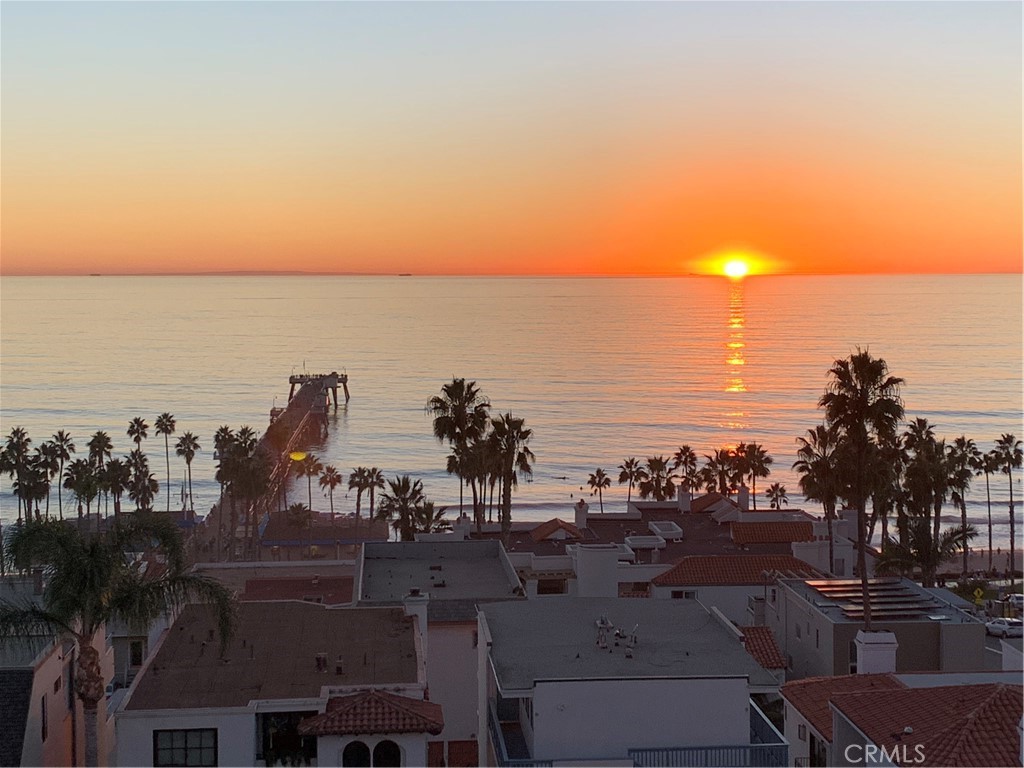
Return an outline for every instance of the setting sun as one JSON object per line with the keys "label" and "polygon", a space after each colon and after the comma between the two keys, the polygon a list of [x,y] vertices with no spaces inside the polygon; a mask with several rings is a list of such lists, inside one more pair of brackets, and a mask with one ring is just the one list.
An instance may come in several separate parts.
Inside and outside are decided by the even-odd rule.
{"label": "setting sun", "polygon": [[724,274],[731,278],[741,278],[748,274],[749,270],[749,265],[744,259],[734,258],[728,261],[724,264],[722,269]]}

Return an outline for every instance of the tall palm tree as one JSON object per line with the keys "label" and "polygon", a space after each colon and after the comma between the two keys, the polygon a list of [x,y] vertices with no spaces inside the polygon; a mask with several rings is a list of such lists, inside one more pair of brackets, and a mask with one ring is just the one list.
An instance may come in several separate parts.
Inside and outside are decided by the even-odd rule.
{"label": "tall palm tree", "polygon": [[176,423],[174,416],[168,412],[164,412],[158,416],[155,422],[155,434],[165,436],[165,451],[167,478],[167,504],[166,511],[170,512],[170,493],[171,489],[169,455],[169,436],[175,433]]}
{"label": "tall palm tree", "polygon": [[[440,395],[436,395],[427,402],[426,410],[433,418],[432,428],[434,436],[440,441],[459,448],[464,453],[471,442],[481,439],[486,431],[489,417],[490,403],[477,386],[475,381],[468,382],[463,378],[453,378],[451,382],[442,386]],[[476,485],[474,480],[472,487],[474,494],[474,516],[477,521],[478,532],[482,523],[482,513],[477,507]],[[463,512],[462,486],[460,481],[460,516]]]}
{"label": "tall palm tree", "polygon": [[416,510],[425,500],[422,483],[419,479],[413,481],[407,474],[388,481],[388,491],[381,495],[379,507],[376,512],[376,519],[390,523],[402,541],[410,541],[414,539],[415,530],[413,522]]}
{"label": "tall palm tree", "polygon": [[673,470],[680,471],[679,479],[682,486],[686,491],[691,491],[698,486],[698,456],[689,445],[681,445],[673,456]]}
{"label": "tall palm tree", "polygon": [[8,456],[8,466],[7,473],[14,479],[14,492],[18,500],[18,521],[21,521],[22,509],[24,505],[26,517],[30,515],[28,499],[22,495],[22,490],[26,485],[24,477],[29,459],[29,447],[32,441],[25,429],[21,427],[13,427],[6,439],[4,449]]}
{"label": "tall palm tree", "polygon": [[81,521],[83,514],[82,503],[86,504],[85,514],[87,519],[90,512],[91,503],[98,493],[98,486],[95,473],[95,468],[92,463],[84,459],[78,459],[68,464],[65,470],[64,485],[75,496],[78,507],[78,516]]}
{"label": "tall palm tree", "polygon": [[[75,445],[70,435],[63,430],[58,430],[52,437],[52,441],[57,449],[57,456],[60,464],[58,474],[58,478],[63,478],[65,462],[70,460],[72,454],[75,453]],[[59,515],[63,520],[61,489],[63,484],[59,481],[57,485],[58,491]]]}
{"label": "tall palm tree", "polygon": [[648,476],[646,471],[638,459],[634,457],[628,457],[619,466],[620,472],[618,480],[619,485],[628,482],[627,505],[631,499],[631,493],[634,486],[645,480]]}
{"label": "tall palm tree", "polygon": [[912,516],[909,525],[909,535],[907,544],[889,538],[883,542],[880,555],[876,563],[876,572],[880,574],[899,573],[909,575],[916,569],[920,569],[923,587],[935,587],[938,568],[945,562],[953,559],[976,535],[976,530],[971,526],[958,526],[947,529],[936,539],[928,517]]}
{"label": "tall palm tree", "polygon": [[1008,475],[1009,499],[1010,536],[1010,579],[1011,587],[1015,582],[1015,526],[1012,469],[1021,467],[1024,462],[1024,451],[1022,451],[1022,442],[1016,439],[1013,434],[1002,434],[1000,438],[996,441],[995,450],[1002,472]]}
{"label": "tall palm tree", "polygon": [[869,471],[872,450],[879,438],[893,437],[904,414],[900,391],[904,379],[890,375],[885,359],[871,357],[870,352],[858,350],[848,358],[835,360],[829,371],[829,382],[817,405],[825,410],[826,425],[835,427],[842,441],[848,445],[851,459],[849,491],[858,516],[857,566],[861,581],[865,631],[871,631],[871,618],[866,561],[867,535],[866,503],[871,491],[872,481]]}
{"label": "tall palm tree", "polygon": [[711,455],[705,455],[706,463],[705,469],[707,477],[713,485],[713,489],[725,496],[729,495],[739,479],[736,455],[732,450],[725,448],[718,449]]}
{"label": "tall palm tree", "polygon": [[243,425],[237,432],[235,436],[235,442],[241,451],[246,454],[250,454],[255,450],[258,443],[258,434],[254,429],[247,425]]}
{"label": "tall palm tree", "polygon": [[789,502],[785,486],[778,483],[772,483],[767,490],[766,495],[770,502],[770,509],[781,509],[782,505]]}
{"label": "tall palm tree", "polygon": [[96,466],[102,468],[106,459],[112,455],[113,446],[109,434],[104,431],[98,431],[91,436],[87,444],[89,460]]}
{"label": "tall palm tree", "polygon": [[127,434],[136,444],[136,449],[141,450],[141,440],[148,438],[148,430],[149,426],[143,418],[136,417],[131,420],[127,429]]}
{"label": "tall palm tree", "polygon": [[247,558],[255,552],[259,533],[259,501],[264,498],[269,487],[272,463],[263,451],[255,450],[247,453],[241,453],[234,457],[230,491],[233,502],[236,497],[243,501],[244,521],[245,526],[243,540]]}
{"label": "tall palm tree", "polygon": [[184,459],[186,463],[188,486],[189,510],[194,512],[194,505],[192,491],[192,487],[191,464],[197,452],[201,450],[201,447],[196,436],[190,432],[185,432],[179,439],[176,444],[176,455]]}
{"label": "tall palm tree", "polygon": [[376,467],[371,467],[366,469],[365,481],[367,490],[369,495],[369,506],[368,519],[375,519],[375,491],[378,489],[384,490],[385,486],[385,479],[382,470]]}
{"label": "tall palm tree", "polygon": [[793,467],[799,474],[799,485],[806,499],[822,502],[824,511],[829,541],[829,571],[835,573],[833,532],[839,485],[838,477],[839,471],[836,459],[838,436],[835,429],[820,425],[814,429],[807,431],[807,437],[796,438],[799,446]]}
{"label": "tall palm tree", "polygon": [[323,465],[314,454],[309,453],[300,461],[295,463],[295,472],[298,477],[307,477],[308,491],[308,506],[312,511],[312,495],[311,491],[313,478],[319,476],[323,470]]}
{"label": "tall palm tree", "polygon": [[413,516],[414,538],[416,533],[437,533],[451,530],[451,523],[444,516],[448,507],[435,508],[434,501],[424,501],[415,508]]}
{"label": "tall palm tree", "polygon": [[121,509],[121,497],[130,487],[132,479],[132,470],[128,464],[120,459],[110,459],[103,470],[105,487],[113,497],[114,503],[114,512],[115,520],[120,519]]}
{"label": "tall palm tree", "polygon": [[763,445],[755,443],[744,444],[743,454],[743,466],[751,481],[751,496],[754,510],[756,511],[756,481],[757,477],[766,478],[770,475],[770,466],[773,462],[773,458],[766,450]]}
{"label": "tall palm tree", "polygon": [[45,516],[49,516],[50,481],[55,477],[60,477],[60,460],[59,458],[60,450],[55,443],[47,441],[41,444],[36,450],[36,454],[35,461],[37,469],[42,472],[46,482],[46,507]]}
{"label": "tall palm tree", "polygon": [[971,465],[977,475],[984,475],[986,488],[988,533],[988,571],[993,571],[993,532],[990,481],[990,475],[1000,471],[999,459],[995,449],[983,454],[979,453],[972,461]]}
{"label": "tall palm tree", "polygon": [[[356,500],[355,526],[358,529],[361,513],[361,499],[364,492],[368,490],[367,467],[355,467],[349,476],[348,485],[349,490],[356,490],[357,495]],[[372,520],[372,511],[370,517]]]}
{"label": "tall palm tree", "polygon": [[229,481],[230,469],[225,463],[231,451],[231,447],[235,444],[235,435],[232,429],[227,425],[221,425],[216,431],[213,438],[214,442],[215,458],[218,462],[216,477],[219,484],[219,498],[217,508],[216,524],[217,528],[216,535],[217,559],[219,563],[222,553],[222,540],[224,516],[224,501],[226,485]]}
{"label": "tall palm tree", "polygon": [[147,471],[136,471],[133,475],[128,491],[129,498],[136,503],[136,512],[152,512],[152,505],[159,488],[158,482],[153,474]]}
{"label": "tall palm tree", "polygon": [[333,494],[336,488],[343,483],[344,479],[343,475],[332,465],[328,465],[324,467],[323,472],[319,479],[319,484],[321,489],[326,488],[330,501],[330,518],[332,525],[335,520],[335,514],[333,504]]}
{"label": "tall palm tree", "polygon": [[[97,634],[105,627],[121,620],[135,631],[145,632],[160,613],[175,612],[190,602],[210,603],[215,609],[222,644],[231,636],[234,619],[233,596],[223,585],[207,577],[191,573],[184,558],[180,536],[171,522],[148,516],[133,516],[116,521],[104,534],[86,534],[53,520],[31,521],[7,535],[6,554],[20,569],[42,566],[46,580],[41,605],[0,600],[0,637],[15,639],[44,635],[72,639],[77,646],[74,691],[85,707],[85,766],[98,766],[97,708],[106,693]],[[155,576],[153,570],[140,570],[124,553],[131,550],[149,550],[155,541],[168,567]]]}
{"label": "tall palm tree", "polygon": [[[961,509],[961,527],[966,529],[968,525],[967,518],[966,497],[974,475],[973,468],[981,454],[973,440],[962,435],[953,441],[947,448],[948,468],[949,472],[948,483],[951,490],[951,500]],[[968,572],[968,562],[969,548],[965,546],[962,553],[962,576],[966,579]]]}
{"label": "tall palm tree", "polygon": [[597,468],[595,472],[589,475],[588,485],[599,495],[599,500],[601,513],[603,514],[603,489],[610,487],[611,481],[609,476],[601,468]]}
{"label": "tall palm tree", "polygon": [[646,478],[640,481],[639,488],[641,499],[653,498],[657,502],[665,501],[675,496],[675,487],[674,482],[676,478],[666,457],[660,455],[647,458],[645,468]]}
{"label": "tall palm tree", "polygon": [[535,456],[528,445],[533,435],[532,429],[526,428],[524,419],[515,417],[509,412],[491,421],[492,427],[489,439],[493,442],[494,451],[500,457],[502,470],[502,498],[500,508],[500,518],[503,538],[507,541],[511,528],[511,504],[512,490],[517,484],[517,476],[532,477],[532,466]]}

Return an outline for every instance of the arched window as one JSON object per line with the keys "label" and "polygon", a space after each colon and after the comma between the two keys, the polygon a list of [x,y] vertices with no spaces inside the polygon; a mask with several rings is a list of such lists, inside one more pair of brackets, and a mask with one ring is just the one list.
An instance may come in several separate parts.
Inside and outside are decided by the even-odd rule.
{"label": "arched window", "polygon": [[373,764],[374,768],[398,768],[402,764],[400,747],[394,742],[390,740],[383,740],[376,745],[373,751]]}
{"label": "arched window", "polygon": [[368,746],[363,741],[352,741],[344,749],[342,753],[342,766],[356,768],[369,768],[371,765],[371,754]]}

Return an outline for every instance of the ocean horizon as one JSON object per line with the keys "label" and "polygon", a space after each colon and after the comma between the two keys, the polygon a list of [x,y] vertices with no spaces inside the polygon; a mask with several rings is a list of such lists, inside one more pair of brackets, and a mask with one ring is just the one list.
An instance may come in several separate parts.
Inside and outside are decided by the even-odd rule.
{"label": "ocean horizon", "polygon": [[[755,276],[736,281],[715,277],[502,277],[262,275],[15,277],[0,280],[0,420],[5,437],[13,426],[26,427],[35,447],[61,428],[71,432],[81,454],[91,433],[107,430],[119,456],[133,447],[125,432],[129,420],[141,415],[152,428],[143,448],[162,487],[154,508],[166,505],[164,445],[151,426],[165,410],[175,415],[178,435],[191,430],[203,446],[192,467],[196,511],[204,515],[218,496],[211,436],[221,424],[265,430],[272,407],[285,405],[291,373],[345,371],[352,400],[331,414],[328,438],[309,449],[347,475],[354,466],[378,466],[388,478],[407,473],[422,480],[428,496],[439,504],[458,507],[458,482],[444,471],[448,447],[434,440],[425,404],[453,376],[475,380],[493,405],[493,415],[511,411],[535,431],[531,446],[537,457],[532,480],[522,479],[513,497],[513,519],[567,518],[581,494],[597,509],[585,481],[600,466],[614,479],[604,498],[605,511],[623,511],[627,488],[614,482],[625,457],[669,456],[685,443],[702,455],[741,442],[761,442],[774,458],[771,476],[758,484],[758,507],[768,506],[763,491],[772,481],[786,485],[791,505],[820,515],[820,505],[803,500],[792,468],[798,439],[823,420],[817,405],[833,361],[864,347],[887,361],[893,374],[902,377],[907,420],[922,416],[948,441],[964,433],[986,451],[1003,432],[1022,436],[1021,275]],[[1006,475],[994,475],[991,484],[996,545],[1009,543]],[[984,478],[979,478],[968,495],[969,519],[981,527],[987,517]],[[8,524],[17,514],[7,477],[0,488],[0,519]],[[171,472],[172,506],[178,504],[185,466],[172,455]],[[353,512],[356,498],[341,488],[334,494],[337,512]],[[314,507],[327,512],[329,502],[314,488]],[[947,503],[943,518],[959,520],[959,513]],[[1015,474],[1014,499],[1021,499],[1020,477]]]}

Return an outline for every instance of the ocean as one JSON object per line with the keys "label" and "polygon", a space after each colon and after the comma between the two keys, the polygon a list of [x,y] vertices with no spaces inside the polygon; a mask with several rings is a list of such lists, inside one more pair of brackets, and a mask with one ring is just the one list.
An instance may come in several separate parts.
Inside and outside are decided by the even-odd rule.
{"label": "ocean", "polygon": [[[761,442],[773,457],[772,476],[758,483],[759,506],[768,506],[762,490],[774,481],[788,488],[789,502],[820,515],[820,506],[804,501],[792,469],[797,439],[823,420],[817,402],[827,382],[827,369],[859,347],[885,359],[893,374],[906,379],[902,392],[908,420],[920,416],[932,422],[939,437],[967,435],[984,451],[1004,432],[1022,437],[1022,276],[751,276],[738,282],[720,278],[461,278],[461,277],[259,276],[259,277],[4,277],[0,282],[0,426],[5,437],[14,426],[26,427],[35,447],[61,428],[72,433],[81,455],[92,432],[107,430],[119,456],[134,447],[125,433],[129,420],[140,415],[151,425],[143,447],[161,484],[157,510],[166,506],[164,441],[153,432],[155,417],[166,410],[176,416],[177,434],[171,439],[171,502],[178,505],[185,465],[173,455],[173,440],[187,429],[198,436],[202,449],[192,465],[196,512],[207,512],[217,497],[212,436],[219,425],[267,427],[270,409],[287,403],[289,374],[338,370],[348,373],[351,401],[330,415],[329,438],[311,450],[347,475],[353,466],[379,466],[389,478],[403,473],[422,480],[429,498],[442,505],[458,506],[458,481],[444,472],[448,447],[436,442],[424,405],[453,376],[474,380],[493,404],[493,414],[511,412],[533,429],[533,480],[521,481],[513,497],[514,519],[566,518],[597,467],[612,475],[613,485],[603,494],[605,511],[622,511],[627,487],[614,482],[624,458],[670,455],[684,443],[704,455],[739,442]],[[991,477],[996,543],[1008,544],[1008,487],[1005,474]],[[980,525],[987,515],[984,479],[976,480],[969,496],[969,518]],[[6,523],[17,516],[8,478],[0,478],[0,516]],[[355,494],[334,493],[339,513],[355,510]],[[314,489],[314,506],[327,511],[327,501]],[[1021,499],[1021,473],[1015,474],[1014,499]]]}

